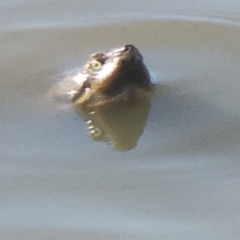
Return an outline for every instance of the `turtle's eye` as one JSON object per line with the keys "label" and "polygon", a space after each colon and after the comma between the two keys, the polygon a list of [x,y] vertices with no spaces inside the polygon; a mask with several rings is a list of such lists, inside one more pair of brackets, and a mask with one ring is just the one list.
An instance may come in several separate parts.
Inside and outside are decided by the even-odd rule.
{"label": "turtle's eye", "polygon": [[102,63],[100,61],[96,60],[92,60],[90,64],[92,69],[92,70],[96,71],[101,69],[102,65]]}

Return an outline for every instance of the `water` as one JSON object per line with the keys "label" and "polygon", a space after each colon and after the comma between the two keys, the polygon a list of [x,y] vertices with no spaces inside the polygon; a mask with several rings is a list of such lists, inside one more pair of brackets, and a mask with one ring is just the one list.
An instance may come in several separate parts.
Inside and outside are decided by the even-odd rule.
{"label": "water", "polygon": [[[0,229],[1,239],[160,239],[238,239],[240,219],[239,163],[240,121],[240,82],[240,52],[239,5],[238,1],[183,1],[179,3],[175,1],[150,1],[146,4],[142,1],[121,2],[103,1],[30,1],[0,1],[0,30],[0,100],[1,104],[0,139],[1,166],[0,171]],[[81,66],[92,52],[109,49],[127,43],[133,43],[141,50],[155,82],[165,85],[165,94],[154,98],[147,125],[136,149],[126,153],[115,152],[108,144],[93,142],[88,136],[85,125],[79,116],[71,110],[58,109],[47,96],[47,91],[52,85],[57,74]]]}

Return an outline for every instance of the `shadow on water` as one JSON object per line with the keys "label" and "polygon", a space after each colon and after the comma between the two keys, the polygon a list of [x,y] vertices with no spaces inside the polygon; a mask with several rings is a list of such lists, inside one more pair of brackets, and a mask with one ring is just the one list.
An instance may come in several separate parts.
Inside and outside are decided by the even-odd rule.
{"label": "shadow on water", "polygon": [[[79,109],[75,109],[83,118],[86,122],[89,128],[89,133],[93,140],[107,142],[114,148],[119,151],[123,151],[134,150],[140,137],[144,140],[138,145],[137,150],[143,150],[145,155],[160,158],[164,156],[183,155],[209,154],[231,152],[238,148],[240,140],[240,122],[237,114],[230,114],[226,109],[222,109],[218,106],[211,102],[203,95],[188,91],[183,91],[187,83],[183,80],[182,82],[172,83],[161,85],[159,83],[156,96],[146,98],[132,105],[121,103],[111,103],[96,109],[96,114],[92,115]],[[96,130],[98,135],[93,134],[92,130]]]}
{"label": "shadow on water", "polygon": [[203,95],[187,92],[181,92],[182,85],[178,83],[165,86],[164,94],[159,96],[154,99],[150,115],[149,130],[148,134],[151,134],[151,145],[148,153],[157,156],[168,155],[166,156],[177,155],[188,155],[202,153],[200,154],[219,152],[224,153],[227,151],[231,151],[239,146],[240,138],[240,123],[237,114],[230,114],[207,100]]}

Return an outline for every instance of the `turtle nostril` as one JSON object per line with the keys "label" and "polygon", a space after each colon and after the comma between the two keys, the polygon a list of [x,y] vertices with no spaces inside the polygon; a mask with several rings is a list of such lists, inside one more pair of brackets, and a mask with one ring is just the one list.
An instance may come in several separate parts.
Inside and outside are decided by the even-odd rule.
{"label": "turtle nostril", "polygon": [[133,47],[134,49],[133,45],[129,44],[125,45],[124,53],[125,52],[126,53],[132,51]]}

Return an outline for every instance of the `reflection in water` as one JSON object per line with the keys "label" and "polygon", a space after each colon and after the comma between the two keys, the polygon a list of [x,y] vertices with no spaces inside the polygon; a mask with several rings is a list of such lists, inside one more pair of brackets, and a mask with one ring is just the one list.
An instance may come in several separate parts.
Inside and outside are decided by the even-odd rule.
{"label": "reflection in water", "polygon": [[151,103],[151,96],[146,94],[138,97],[108,101],[99,105],[89,106],[82,106],[80,105],[76,106],[76,111],[82,115],[88,125],[89,134],[94,140],[99,141],[103,141],[107,142],[111,145],[116,149],[122,151],[126,151],[134,148],[144,129],[149,111]]}
{"label": "reflection in water", "polygon": [[99,52],[92,54],[87,62],[82,69],[68,74],[57,84],[56,88],[52,89],[52,95],[57,100],[66,100],[71,103],[74,107],[84,118],[88,125],[88,129],[91,136],[94,140],[101,141],[105,141],[112,145],[115,149],[126,151],[131,149],[135,146],[138,139],[143,131],[146,121],[150,106],[150,100],[154,87],[151,82],[149,73],[143,61],[143,57],[135,46],[129,44],[106,52]]}

